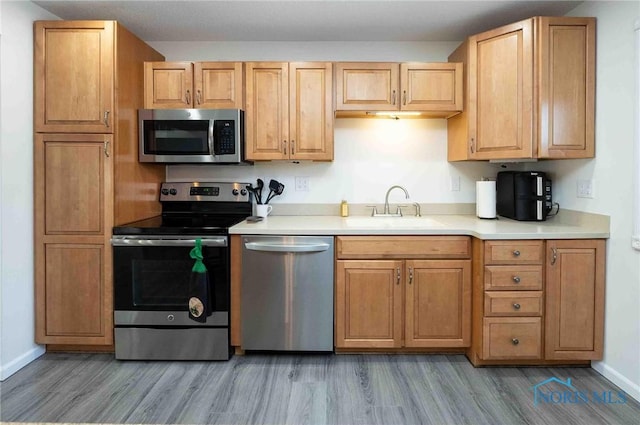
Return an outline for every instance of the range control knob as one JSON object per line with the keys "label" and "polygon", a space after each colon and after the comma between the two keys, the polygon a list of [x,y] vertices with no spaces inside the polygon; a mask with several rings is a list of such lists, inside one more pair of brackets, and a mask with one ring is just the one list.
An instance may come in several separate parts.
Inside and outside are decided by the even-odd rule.
{"label": "range control knob", "polygon": [[164,187],[161,191],[161,192],[163,195],[167,195],[169,194],[169,190],[165,188]]}
{"label": "range control knob", "polygon": [[169,192],[171,195],[175,195],[177,194],[177,190],[174,188],[173,188],[169,190]]}
{"label": "range control knob", "polygon": [[232,190],[232,194],[235,196],[237,196],[239,193],[238,189],[233,188],[235,189]]}
{"label": "range control knob", "polygon": [[241,189],[240,193],[241,193],[242,196],[246,196],[247,194],[247,190],[245,189]]}

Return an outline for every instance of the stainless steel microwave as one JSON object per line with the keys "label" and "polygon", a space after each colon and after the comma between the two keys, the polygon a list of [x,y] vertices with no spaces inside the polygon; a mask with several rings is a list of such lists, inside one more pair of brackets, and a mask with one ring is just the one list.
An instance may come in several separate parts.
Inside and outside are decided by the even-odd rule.
{"label": "stainless steel microwave", "polygon": [[222,109],[218,110],[204,109],[142,109],[138,111],[139,125],[139,162],[167,163],[236,164],[244,163],[244,114],[242,110],[236,109]]}

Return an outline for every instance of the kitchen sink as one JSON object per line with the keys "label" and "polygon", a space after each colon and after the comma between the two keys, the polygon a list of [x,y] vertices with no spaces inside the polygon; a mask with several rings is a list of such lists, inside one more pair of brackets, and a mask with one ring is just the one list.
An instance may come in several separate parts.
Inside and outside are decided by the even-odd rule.
{"label": "kitchen sink", "polygon": [[422,228],[443,227],[444,225],[438,221],[427,217],[417,217],[413,216],[405,217],[370,217],[349,217],[345,218],[345,224],[347,227],[360,228]]}

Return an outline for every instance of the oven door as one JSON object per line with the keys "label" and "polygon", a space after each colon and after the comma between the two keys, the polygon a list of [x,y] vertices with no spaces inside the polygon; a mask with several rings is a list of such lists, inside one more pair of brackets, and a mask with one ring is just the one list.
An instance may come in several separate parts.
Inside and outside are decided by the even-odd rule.
{"label": "oven door", "polygon": [[[227,236],[191,236],[187,237],[171,236],[158,237],[117,235],[112,238],[114,270],[114,301],[116,325],[171,326],[228,326],[230,276],[229,278],[229,253]],[[199,323],[188,318],[189,284],[194,260],[189,255],[194,246],[196,237],[202,240],[203,261],[208,271],[213,314],[207,318],[206,323]]]}

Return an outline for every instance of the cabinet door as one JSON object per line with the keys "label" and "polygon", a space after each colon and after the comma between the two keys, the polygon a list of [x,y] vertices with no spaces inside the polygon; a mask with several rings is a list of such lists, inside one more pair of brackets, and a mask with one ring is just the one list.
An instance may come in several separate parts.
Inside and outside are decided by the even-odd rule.
{"label": "cabinet door", "polygon": [[463,107],[463,84],[462,80],[463,74],[462,63],[402,63],[400,66],[401,110],[412,111],[461,111]]}
{"label": "cabinet door", "polygon": [[336,289],[335,344],[337,348],[389,348],[400,347],[402,343],[402,299],[403,261],[356,261],[348,260],[336,262]]}
{"label": "cabinet door", "polygon": [[596,360],[602,358],[603,344],[605,263],[605,240],[556,240],[547,242],[545,329],[545,358],[563,360]]}
{"label": "cabinet door", "polygon": [[469,41],[469,95],[470,99],[469,106],[470,159],[535,158],[533,137],[533,20],[529,19],[471,37]]}
{"label": "cabinet door", "polygon": [[107,249],[113,223],[113,196],[112,177],[113,173],[111,135],[85,134],[47,134],[38,133],[35,138],[34,155],[34,209],[36,328],[36,342],[50,344],[112,344],[111,248]]}
{"label": "cabinet door", "polygon": [[336,110],[355,111],[380,111],[399,110],[398,78],[399,67],[397,63],[366,63],[336,63]]}
{"label": "cabinet door", "polygon": [[112,315],[111,286],[107,284],[108,280],[106,270],[111,268],[107,265],[110,258],[105,245],[101,244],[47,243],[44,247],[44,266],[41,271],[45,289],[36,292],[37,311],[36,342],[50,344],[112,344]]}
{"label": "cabinet door", "polygon": [[290,63],[289,68],[289,97],[290,159],[307,160],[333,160],[333,105],[332,96],[333,90],[332,63]]}
{"label": "cabinet door", "polygon": [[406,264],[407,281],[405,315],[405,347],[466,347],[470,345],[471,309],[471,260],[408,260]]}
{"label": "cabinet door", "polygon": [[245,146],[246,158],[250,160],[276,160],[289,158],[289,139],[288,96],[289,83],[288,72],[288,63],[256,62],[247,62],[246,67]]}
{"label": "cabinet door", "polygon": [[243,83],[242,62],[196,62],[194,65],[194,108],[221,109],[243,109]]}
{"label": "cabinet door", "polygon": [[107,192],[111,187],[111,166],[109,162],[111,136],[105,135],[78,135],[36,134],[34,170],[35,174],[35,219],[41,235],[104,235],[105,231],[110,232],[112,224],[108,217],[112,216],[110,207],[111,203]]}
{"label": "cabinet door", "polygon": [[191,62],[145,62],[144,66],[145,96],[144,104],[146,109],[168,109],[193,108],[193,71]]}
{"label": "cabinet door", "polygon": [[34,71],[35,97],[35,132],[58,132],[113,133],[114,45],[114,21],[39,21],[35,24],[35,48]]}
{"label": "cabinet door", "polygon": [[539,61],[537,72],[539,77],[539,154],[539,158],[594,158],[595,70],[595,18],[537,17],[537,45]]}

